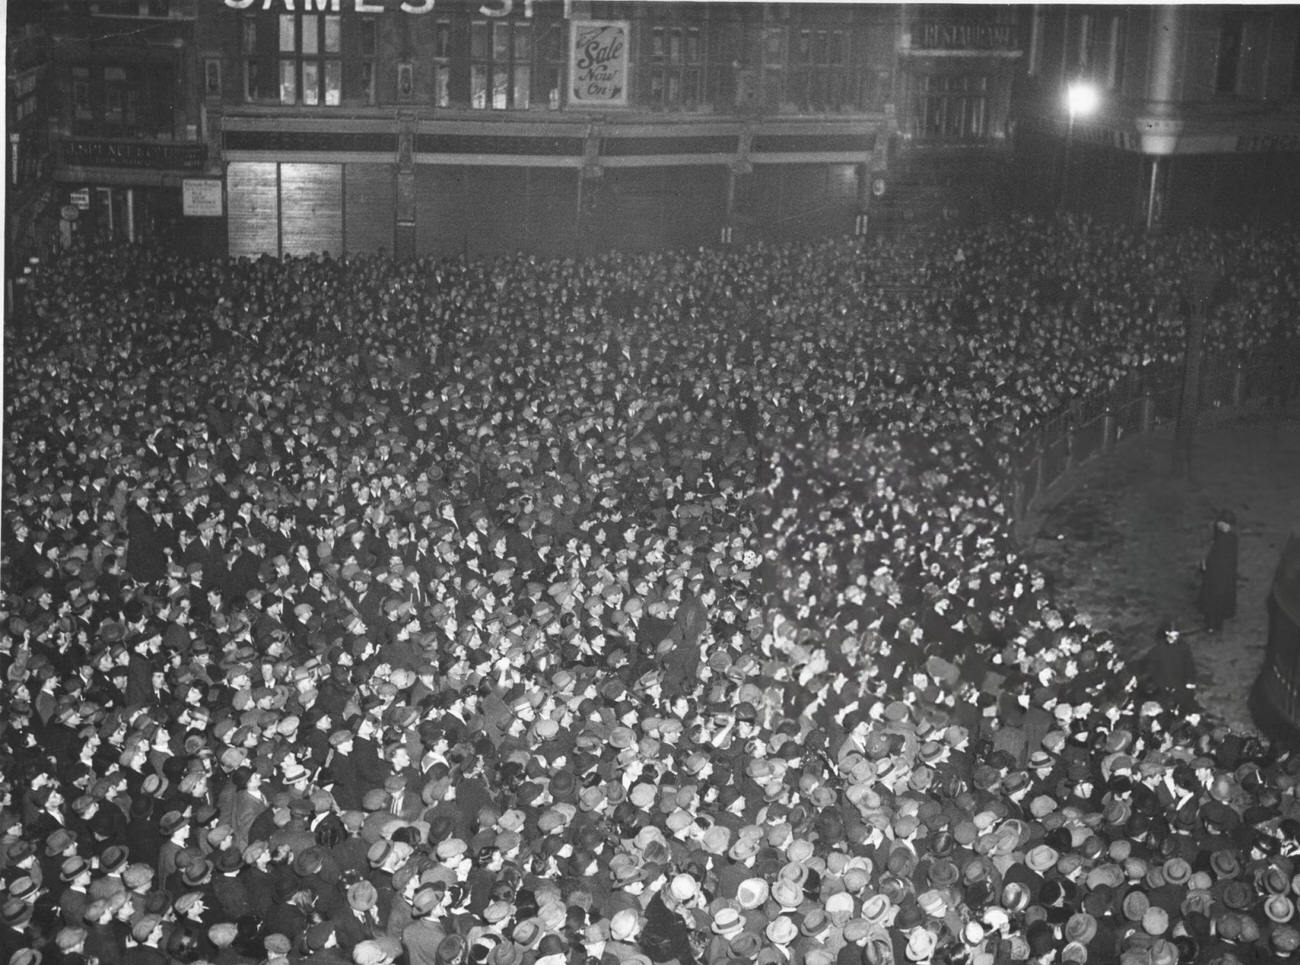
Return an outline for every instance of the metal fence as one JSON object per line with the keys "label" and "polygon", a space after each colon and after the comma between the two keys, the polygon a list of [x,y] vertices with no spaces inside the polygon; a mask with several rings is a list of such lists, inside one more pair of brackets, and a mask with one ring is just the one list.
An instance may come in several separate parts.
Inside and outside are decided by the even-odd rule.
{"label": "metal fence", "polygon": [[[1181,363],[1171,363],[1136,371],[1108,391],[1077,400],[1024,436],[1018,454],[1013,460],[1008,498],[1016,522],[1022,521],[1041,496],[1066,473],[1095,456],[1110,452],[1121,439],[1167,427],[1176,420],[1182,393],[1183,371]],[[1198,423],[1207,423],[1267,396],[1276,364],[1261,355],[1242,361],[1208,358],[1201,365]]]}

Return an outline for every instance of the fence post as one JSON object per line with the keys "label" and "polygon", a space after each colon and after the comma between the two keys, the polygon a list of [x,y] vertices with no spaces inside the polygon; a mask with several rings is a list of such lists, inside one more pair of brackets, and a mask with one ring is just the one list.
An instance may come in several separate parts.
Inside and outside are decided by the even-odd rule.
{"label": "fence post", "polygon": [[1108,453],[1114,450],[1117,440],[1117,421],[1112,407],[1108,404],[1103,412],[1101,449],[1103,453]]}
{"label": "fence post", "polygon": [[1234,407],[1240,407],[1245,402],[1246,386],[1245,371],[1241,363],[1237,362],[1233,370],[1232,393],[1232,403]]}
{"label": "fence post", "polygon": [[1153,427],[1155,412],[1155,401],[1149,393],[1144,393],[1140,402],[1141,420],[1140,418],[1141,432],[1144,434],[1149,433]]}

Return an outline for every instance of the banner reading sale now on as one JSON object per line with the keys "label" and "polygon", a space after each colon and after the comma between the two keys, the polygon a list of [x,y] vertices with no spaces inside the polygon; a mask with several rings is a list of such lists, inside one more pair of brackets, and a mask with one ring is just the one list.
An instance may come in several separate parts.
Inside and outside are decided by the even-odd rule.
{"label": "banner reading sale now on", "polygon": [[570,62],[570,92],[569,101],[571,105],[593,107],[619,107],[627,105],[628,91],[628,53],[629,21],[575,21],[572,26],[572,38]]}

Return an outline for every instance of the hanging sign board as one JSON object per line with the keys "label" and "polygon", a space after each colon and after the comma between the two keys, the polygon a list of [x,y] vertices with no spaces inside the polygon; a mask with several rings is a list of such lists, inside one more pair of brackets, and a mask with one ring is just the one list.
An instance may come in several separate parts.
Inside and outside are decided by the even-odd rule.
{"label": "hanging sign board", "polygon": [[569,105],[580,107],[626,107],[628,102],[629,40],[629,21],[574,21],[572,25],[570,65]]}
{"label": "hanging sign board", "polygon": [[183,179],[182,184],[183,215],[189,217],[220,217],[223,213],[222,184],[220,180],[210,179]]}

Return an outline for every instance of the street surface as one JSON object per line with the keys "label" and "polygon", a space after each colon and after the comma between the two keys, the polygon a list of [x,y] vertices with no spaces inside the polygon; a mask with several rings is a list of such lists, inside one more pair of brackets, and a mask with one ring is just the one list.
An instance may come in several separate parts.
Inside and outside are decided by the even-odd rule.
{"label": "street surface", "polygon": [[1197,568],[1209,545],[1211,524],[1220,509],[1232,509],[1237,514],[1240,548],[1237,614],[1218,635],[1199,634],[1191,638],[1199,676],[1198,696],[1204,706],[1236,729],[1255,732],[1248,705],[1249,692],[1263,659],[1267,625],[1265,602],[1281,548],[1292,530],[1300,533],[1300,419],[1252,412],[1198,430],[1190,481],[1170,474],[1173,428],[1121,441],[1113,454],[1083,465],[1056,485],[1021,530],[1035,533],[1025,541],[1031,557],[1079,610],[1091,616],[1094,626],[1109,628],[1125,655],[1138,656],[1155,642],[1157,628],[1166,616],[1187,630],[1203,628],[1194,604],[1199,576]]}

